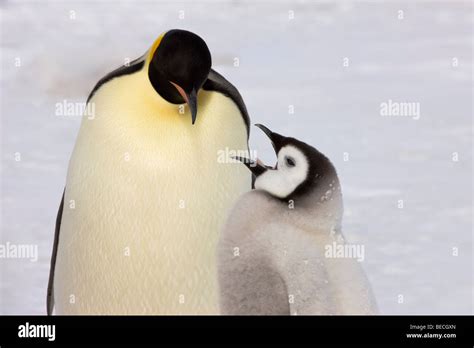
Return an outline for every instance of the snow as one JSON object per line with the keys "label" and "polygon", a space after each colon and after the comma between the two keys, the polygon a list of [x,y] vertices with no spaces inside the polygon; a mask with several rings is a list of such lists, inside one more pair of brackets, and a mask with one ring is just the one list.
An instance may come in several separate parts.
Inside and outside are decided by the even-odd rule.
{"label": "snow", "polygon": [[[198,1],[194,2],[106,1],[1,2],[1,172],[1,243],[36,244],[39,251],[37,263],[26,259],[0,259],[0,314],[44,314],[47,280],[56,213],[63,189],[68,162],[80,121],[80,116],[55,116],[55,105],[64,101],[84,102],[95,82],[107,72],[143,53],[160,33],[171,28],[184,28],[196,32],[206,40],[213,55],[213,66],[240,89],[254,123],[261,123],[278,132],[296,137],[315,146],[334,162],[341,179],[345,208],[343,231],[348,242],[365,245],[364,266],[372,283],[382,314],[472,314],[473,293],[472,180],[472,27],[474,20],[471,2],[451,1],[372,2],[336,1],[261,2],[257,5],[250,3]],[[420,103],[420,118],[380,115],[380,104],[388,101]],[[275,160],[270,143],[258,129],[252,126],[251,145],[265,162],[273,164]],[[459,161],[452,161],[453,153],[458,153]],[[405,302],[397,303],[402,294]],[[233,66],[237,57],[240,66]]]}

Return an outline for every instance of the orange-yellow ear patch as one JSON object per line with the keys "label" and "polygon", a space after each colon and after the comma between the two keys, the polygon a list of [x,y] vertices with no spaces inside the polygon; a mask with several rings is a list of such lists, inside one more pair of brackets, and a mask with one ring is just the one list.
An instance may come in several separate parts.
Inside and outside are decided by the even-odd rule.
{"label": "orange-yellow ear patch", "polygon": [[166,33],[167,32],[164,32],[157,38],[151,47],[149,51],[149,53],[147,59],[147,63],[149,63],[153,56],[156,50],[160,44],[163,37]]}

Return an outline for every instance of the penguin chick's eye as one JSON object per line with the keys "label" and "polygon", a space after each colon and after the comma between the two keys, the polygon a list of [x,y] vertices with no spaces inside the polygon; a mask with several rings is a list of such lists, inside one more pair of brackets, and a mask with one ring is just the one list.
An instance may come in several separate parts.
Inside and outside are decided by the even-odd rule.
{"label": "penguin chick's eye", "polygon": [[295,162],[293,158],[286,156],[285,159],[285,161],[288,167],[293,167],[295,166]]}

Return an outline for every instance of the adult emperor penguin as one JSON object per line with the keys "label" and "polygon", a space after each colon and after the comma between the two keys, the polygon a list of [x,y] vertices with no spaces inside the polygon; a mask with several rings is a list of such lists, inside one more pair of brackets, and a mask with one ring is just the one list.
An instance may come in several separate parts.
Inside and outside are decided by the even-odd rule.
{"label": "adult emperor penguin", "polygon": [[170,30],[159,37],[142,57],[110,73],[100,80],[90,93],[87,110],[94,112],[83,119],[69,165],[65,189],[57,217],[47,298],[47,313],[51,314],[54,306],[56,314],[212,314],[218,311],[217,275],[215,253],[219,232],[229,209],[240,195],[251,188],[251,174],[244,168],[238,169],[232,164],[218,163],[219,151],[248,151],[249,119],[243,100],[235,87],[211,68],[211,57],[207,44],[198,36],[185,30]]}
{"label": "adult emperor penguin", "polygon": [[343,204],[339,180],[334,167],[328,158],[314,148],[296,139],[280,135],[258,124],[271,140],[278,158],[277,165],[273,168],[245,158],[238,158],[257,176],[254,190],[244,194],[232,209],[221,234],[217,250],[221,314],[365,314],[376,313],[377,309],[370,285],[359,263],[353,258],[331,258],[327,251],[335,246],[345,246],[341,231]]}

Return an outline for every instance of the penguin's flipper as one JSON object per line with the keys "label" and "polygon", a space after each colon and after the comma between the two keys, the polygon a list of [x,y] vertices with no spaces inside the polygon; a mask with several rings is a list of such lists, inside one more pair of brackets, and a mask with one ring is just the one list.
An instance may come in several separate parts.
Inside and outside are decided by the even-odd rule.
{"label": "penguin's flipper", "polygon": [[232,100],[237,106],[241,114],[246,126],[247,130],[247,136],[249,136],[250,120],[247,109],[244,102],[242,97],[236,87],[233,85],[215,70],[211,69],[208,78],[202,87],[205,90],[218,92],[223,94]]}
{"label": "penguin's flipper", "polygon": [[218,277],[220,297],[220,314],[227,315],[290,315],[290,305],[288,301],[288,294],[287,285],[277,269],[268,257],[260,256],[265,253],[260,250],[260,246],[252,250],[253,246],[249,245],[245,245],[245,241],[240,241],[245,249],[247,254],[234,257],[234,243],[230,244],[224,243],[219,246],[218,257]]}
{"label": "penguin's flipper", "polygon": [[[312,315],[322,315],[335,314],[338,308],[334,299],[337,297],[334,292],[329,290],[332,284],[329,284],[329,274],[326,267],[327,261],[323,250],[317,247],[312,236],[306,231],[295,226],[282,224],[282,228],[286,227],[285,236],[286,245],[290,245],[291,254],[283,258],[281,256],[277,262],[283,278],[288,286],[288,296],[293,295],[293,300],[290,306],[291,310],[291,314]],[[278,231],[278,227],[274,226],[274,233]]]}
{"label": "penguin's flipper", "polygon": [[47,292],[47,315],[52,315],[53,310],[54,306],[54,276],[56,261],[58,244],[59,240],[59,235],[62,216],[64,203],[64,194],[65,190],[64,189],[61,201],[58,211],[56,220],[55,233],[52,252],[49,278]]}

